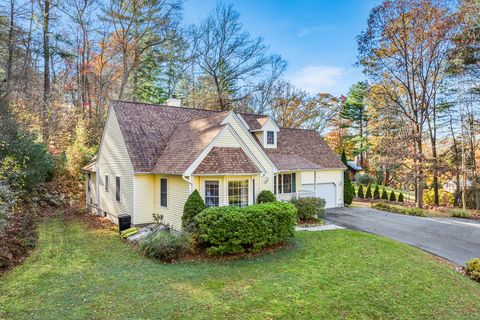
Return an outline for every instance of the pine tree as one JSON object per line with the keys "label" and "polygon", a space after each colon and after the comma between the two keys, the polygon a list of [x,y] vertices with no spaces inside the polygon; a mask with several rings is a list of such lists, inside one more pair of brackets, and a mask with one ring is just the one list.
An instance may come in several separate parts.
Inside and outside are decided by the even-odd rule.
{"label": "pine tree", "polygon": [[381,199],[386,200],[388,200],[388,196],[387,192],[385,188],[385,185],[382,190],[382,192]]}
{"label": "pine tree", "polygon": [[[349,206],[352,202],[354,194],[352,194],[352,185],[350,179],[348,170],[344,170],[344,204]],[[346,156],[345,151],[342,151],[342,154],[341,159],[345,166],[347,167],[347,160]]]}
{"label": "pine tree", "polygon": [[365,198],[370,199],[372,199],[372,195],[371,184],[368,184],[367,187],[366,191]]}
{"label": "pine tree", "polygon": [[357,195],[359,198],[363,199],[365,198],[364,194],[363,185],[361,184],[359,184]]}
{"label": "pine tree", "polygon": [[378,184],[377,183],[374,190],[373,197],[375,199],[380,199],[380,193]]}
{"label": "pine tree", "polygon": [[389,201],[395,202],[396,200],[396,196],[394,191],[392,190],[390,194]]}
{"label": "pine tree", "polygon": [[398,202],[404,202],[403,192],[402,194],[401,191],[398,197]]}

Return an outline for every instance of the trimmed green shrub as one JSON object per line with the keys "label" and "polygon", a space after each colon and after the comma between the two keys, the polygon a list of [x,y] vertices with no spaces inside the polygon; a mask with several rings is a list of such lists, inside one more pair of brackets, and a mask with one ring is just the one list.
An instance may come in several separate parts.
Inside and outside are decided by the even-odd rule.
{"label": "trimmed green shrub", "polygon": [[408,208],[396,206],[389,205],[384,203],[377,203],[372,205],[372,207],[376,209],[393,213],[408,215],[419,216],[423,217],[427,216],[426,212],[424,210],[417,208]]}
{"label": "trimmed green shrub", "polygon": [[373,194],[373,198],[376,199],[380,199],[380,192],[378,184],[376,184]]}
{"label": "trimmed green shrub", "polygon": [[352,194],[353,197],[357,196],[356,195],[356,193],[354,184],[351,184]]}
{"label": "trimmed green shrub", "polygon": [[295,199],[290,202],[294,204],[297,210],[297,219],[303,220],[312,219],[316,217],[319,218],[323,217],[325,210],[325,206],[326,202],[324,199],[313,197],[305,197],[303,198]]}
{"label": "trimmed green shrub", "polygon": [[194,190],[190,195],[185,203],[182,218],[182,226],[188,230],[195,229],[195,222],[194,218],[201,212],[206,208],[205,204],[203,200],[197,190]]}
{"label": "trimmed green shrub", "polygon": [[466,262],[466,271],[467,273],[470,277],[471,278],[477,281],[480,281],[480,258],[473,258]]}
{"label": "trimmed green shrub", "polygon": [[398,202],[404,202],[404,197],[402,192],[400,192],[398,198]]}
{"label": "trimmed green shrub", "polygon": [[140,242],[140,250],[149,258],[157,259],[162,261],[169,262],[176,260],[189,251],[188,237],[186,234],[176,235],[172,235],[164,230],[158,229],[153,231],[145,237],[145,239]]}
{"label": "trimmed green shrub", "polygon": [[[345,205],[349,205],[353,202],[354,192],[352,194],[352,184],[350,180],[349,172],[348,170],[344,170],[344,203]],[[341,156],[341,160],[347,168],[347,160],[346,156],[345,151],[343,151]]]}
{"label": "trimmed green shrub", "polygon": [[365,197],[364,193],[363,186],[362,184],[359,184],[358,189],[357,195],[359,198],[364,199]]}
{"label": "trimmed green shrub", "polygon": [[230,206],[212,207],[205,210],[195,217],[196,220],[200,239],[207,248],[207,253],[213,255],[235,254],[246,252],[257,252],[265,247],[283,242],[288,238],[293,236],[296,223],[296,207],[290,203],[276,202],[248,206],[243,208]]}
{"label": "trimmed green shrub", "polygon": [[275,202],[277,201],[276,197],[271,191],[267,190],[264,190],[260,192],[257,197],[257,202],[258,204]]}
{"label": "trimmed green shrub", "polygon": [[381,199],[386,200],[388,200],[388,196],[387,192],[385,188],[385,185],[382,190],[382,192]]}
{"label": "trimmed green shrub", "polygon": [[396,196],[394,191],[393,190],[390,192],[389,201],[396,202]]}
{"label": "trimmed green shrub", "polygon": [[368,184],[365,195],[365,198],[370,199],[372,198],[372,195],[371,184]]}

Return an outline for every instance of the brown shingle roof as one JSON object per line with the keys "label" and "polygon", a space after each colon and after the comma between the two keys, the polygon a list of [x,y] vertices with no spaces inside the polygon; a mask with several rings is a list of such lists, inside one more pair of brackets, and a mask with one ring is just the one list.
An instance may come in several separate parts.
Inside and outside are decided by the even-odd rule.
{"label": "brown shingle roof", "polygon": [[[208,110],[116,101],[112,101],[112,106],[115,113],[135,172],[147,172],[180,174],[184,172],[205,148],[224,127],[221,123],[228,113]],[[315,169],[344,168],[343,164],[315,131],[299,129],[287,129],[281,128],[278,137],[277,149],[264,149],[279,170]],[[258,130],[268,118],[267,116],[247,114],[241,114],[242,118],[247,122],[251,130]]]}
{"label": "brown shingle roof", "polygon": [[180,123],[188,122],[192,120],[218,114],[217,111],[158,105],[118,101],[112,101],[112,106],[114,110],[135,172],[150,172],[157,162],[163,149],[165,148],[172,134]]}
{"label": "brown shingle roof", "polygon": [[261,129],[261,128],[265,123],[268,119],[268,117],[263,115],[249,114],[241,113],[240,115],[250,127],[250,130],[256,130]]}
{"label": "brown shingle roof", "polygon": [[244,173],[260,173],[259,169],[255,166],[249,158],[241,148],[225,147],[214,147],[204,159],[194,172],[194,174],[220,174],[227,173],[231,174]]}
{"label": "brown shingle roof", "polygon": [[217,113],[207,117],[193,120],[189,122],[179,124],[171,136],[165,148],[158,159],[152,171],[154,173],[161,173],[182,174],[226,125],[221,124],[229,112],[223,112]]}
{"label": "brown shingle roof", "polygon": [[338,157],[329,147],[317,132],[313,130],[281,128],[277,137],[277,149],[267,148],[265,150],[267,154],[275,164],[279,170],[317,169],[344,169],[345,167]]}

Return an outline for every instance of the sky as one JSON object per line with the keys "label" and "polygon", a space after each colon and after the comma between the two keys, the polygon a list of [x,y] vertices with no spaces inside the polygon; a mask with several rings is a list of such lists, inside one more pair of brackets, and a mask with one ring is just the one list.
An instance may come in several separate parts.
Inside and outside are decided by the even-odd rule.
{"label": "sky", "polygon": [[[231,3],[240,14],[240,18],[245,30],[253,36],[262,38],[271,51],[279,54],[287,61],[288,65],[284,78],[290,81],[298,87],[313,94],[325,92],[338,96],[347,93],[350,86],[356,82],[365,79],[360,68],[355,66],[357,54],[356,36],[366,28],[367,20],[370,10],[380,1],[376,0],[308,0],[287,1],[277,0],[226,0],[225,3]],[[197,23],[209,13],[217,4],[217,0],[186,0],[184,7],[184,23]]]}

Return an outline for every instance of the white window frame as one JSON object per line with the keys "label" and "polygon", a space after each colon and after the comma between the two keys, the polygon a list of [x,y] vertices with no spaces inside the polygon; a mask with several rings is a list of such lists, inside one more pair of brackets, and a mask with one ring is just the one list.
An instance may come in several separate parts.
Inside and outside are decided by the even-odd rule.
{"label": "white window frame", "polygon": [[[115,185],[115,199],[117,202],[121,202],[121,189],[122,181],[121,176],[116,176]],[[118,180],[118,186],[117,183],[117,178]],[[117,197],[118,194],[118,199]]]}
{"label": "white window frame", "polygon": [[[229,186],[230,182],[247,182],[247,199],[245,207],[251,204],[250,197],[251,199],[251,193],[250,189],[251,187],[250,178],[239,178],[237,179],[231,179],[227,180],[226,191],[227,189],[226,199],[227,197],[227,204],[230,206],[236,206],[231,204],[230,203],[230,190]],[[237,207],[243,207],[241,205]]]}
{"label": "white window frame", "polygon": [[[168,195],[169,185],[168,178],[160,178],[160,183],[159,187],[160,191],[159,200],[160,204],[159,202],[161,208],[168,208],[168,203],[169,203],[168,199]],[[165,180],[166,182],[166,205],[163,205],[162,202],[162,180]]]}
{"label": "white window frame", "polygon": [[[275,131],[271,130],[267,130],[269,131],[266,131],[266,144],[272,146],[276,145],[275,144]],[[268,138],[269,133],[272,133],[273,137],[271,138],[273,139],[271,143],[269,143],[269,136]]]}
{"label": "white window frame", "polygon": [[[207,207],[211,207],[220,206],[220,180],[211,179],[209,180],[205,180],[204,183],[204,197],[205,203]],[[207,183],[213,183],[211,182],[216,182],[218,185],[218,196],[216,196],[216,197],[218,200],[218,205],[208,206],[207,203]],[[215,198],[215,197],[209,196],[209,198]]]}

